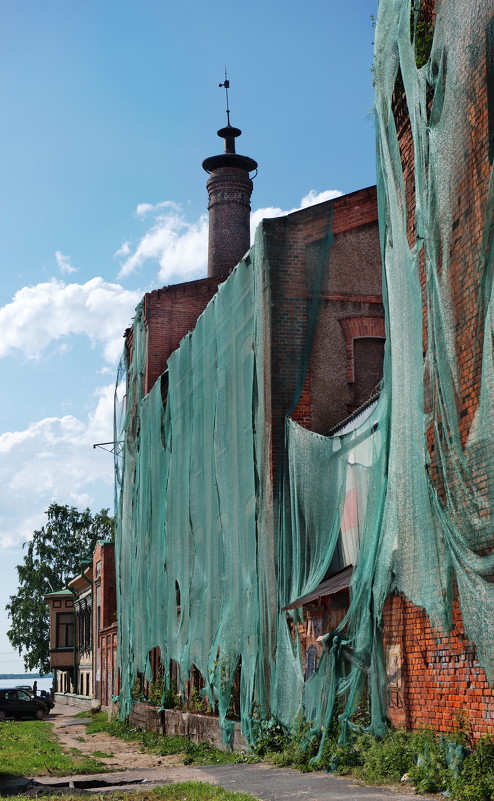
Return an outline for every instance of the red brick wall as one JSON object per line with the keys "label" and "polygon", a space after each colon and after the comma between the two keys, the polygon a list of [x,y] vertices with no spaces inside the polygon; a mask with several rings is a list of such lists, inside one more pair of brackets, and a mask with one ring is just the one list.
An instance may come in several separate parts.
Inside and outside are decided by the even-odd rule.
{"label": "red brick wall", "polygon": [[165,287],[146,294],[144,298],[144,316],[148,337],[148,354],[144,387],[145,394],[149,392],[157,379],[165,371],[167,359],[178,346],[182,338],[193,329],[198,318],[216,292],[220,281],[216,278],[206,278]]}
{"label": "red brick wall", "polygon": [[465,637],[460,609],[456,601],[453,606],[453,629],[447,637],[432,629],[429,620],[424,611],[401,596],[393,596],[387,600],[384,611],[384,637],[385,655],[389,646],[400,645],[401,659],[401,688],[388,690],[389,709],[388,714],[393,724],[400,727],[415,728],[429,728],[443,732],[451,732],[458,728],[460,717],[466,722],[469,734],[475,738],[486,733],[492,733],[494,718],[494,691],[488,685],[485,672],[476,659],[474,647]]}
{"label": "red brick wall", "polygon": [[279,464],[282,457],[284,420],[294,400],[308,354],[305,349],[312,296],[314,271],[319,269],[327,234],[332,228],[334,243],[329,251],[329,277],[322,291],[313,346],[304,386],[292,417],[306,427],[324,433],[347,416],[351,393],[348,383],[346,339],[340,321],[349,316],[366,319],[370,316],[383,319],[381,291],[381,264],[378,238],[376,192],[372,187],[279,218],[264,221],[266,250],[270,274],[271,308],[270,348],[271,374],[267,379],[273,438],[273,469]]}
{"label": "red brick wall", "polygon": [[[473,47],[481,57],[476,69],[472,68],[473,58],[466,59],[461,80],[466,88],[467,104],[461,113],[463,128],[455,143],[459,154],[451,154],[452,163],[458,158],[459,167],[451,212],[450,271],[453,305],[456,316],[456,351],[459,367],[459,382],[457,409],[462,445],[466,440],[479,402],[483,330],[478,325],[478,302],[484,266],[478,259],[481,250],[483,219],[490,167],[488,154],[489,136],[486,73],[486,28],[493,9],[481,4],[478,8],[478,28],[474,43],[464,42],[465,53]],[[457,599],[453,607],[453,629],[447,637],[433,631],[424,612],[404,598],[394,597],[387,600],[384,613],[384,640],[386,646],[400,644],[402,665],[402,685],[399,691],[390,691],[389,716],[394,723],[412,728],[427,726],[442,731],[450,731],[455,728],[458,712],[464,712],[471,726],[472,736],[477,737],[486,732],[492,733],[494,717],[493,691],[489,688],[484,671],[477,662],[474,645],[466,639]],[[395,108],[408,205],[411,210],[406,224],[410,245],[414,240],[414,174],[413,145],[405,101],[403,97]],[[480,454],[472,473],[479,494],[492,480],[492,459]],[[441,497],[443,493],[442,474],[438,461],[433,426],[428,430],[428,444],[431,461],[430,473]],[[424,303],[423,316],[424,353],[427,346],[427,310]],[[422,270],[422,286],[424,290],[425,276]]]}
{"label": "red brick wall", "polygon": [[113,696],[118,695],[120,690],[119,679],[117,668],[117,624],[116,623],[100,631],[98,644],[99,646],[101,662],[101,679],[98,698],[101,702],[102,706],[111,706]]}
{"label": "red brick wall", "polygon": [[109,542],[97,542],[93,557],[93,569],[94,583],[100,585],[101,589],[101,629],[113,624],[116,616],[116,585],[115,562],[115,553],[114,544]]}
{"label": "red brick wall", "polygon": [[104,705],[111,704],[111,695],[117,694],[116,683],[116,654],[117,646],[115,550],[114,544],[109,542],[97,542],[93,556],[93,669],[94,673],[93,680],[94,696]]}

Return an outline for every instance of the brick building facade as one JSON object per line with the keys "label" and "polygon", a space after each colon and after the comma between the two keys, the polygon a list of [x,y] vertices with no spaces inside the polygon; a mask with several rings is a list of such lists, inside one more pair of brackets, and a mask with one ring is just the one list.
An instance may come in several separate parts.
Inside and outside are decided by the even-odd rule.
{"label": "brick building facade", "polygon": [[96,546],[93,556],[93,634],[94,696],[104,706],[111,706],[113,696],[118,695],[119,688],[116,656],[117,652],[117,619],[116,598],[115,547],[113,542],[105,541],[99,541]]}
{"label": "brick building facade", "polygon": [[[381,290],[380,254],[375,191],[372,187],[277,219],[263,221],[263,257],[269,266],[266,275],[268,303],[263,311],[264,336],[264,387],[274,516],[280,512],[286,455],[285,424],[288,416],[305,428],[322,435],[330,433],[374,394],[381,375],[385,329]],[[465,101],[447,153],[440,154],[455,165],[450,205],[437,222],[437,230],[429,231],[417,211],[424,213],[420,192],[431,176],[419,161],[420,176],[414,160],[427,157],[427,142],[421,150],[412,128],[408,105],[398,75],[393,111],[404,186],[404,212],[408,247],[420,254],[423,365],[430,367],[431,359],[445,359],[446,353],[430,354],[432,324],[426,259],[440,240],[449,252],[438,252],[436,280],[442,282],[441,268],[446,270],[450,288],[445,315],[454,319],[454,334],[446,344],[458,363],[458,380],[454,382],[454,407],[461,446],[466,448],[480,405],[485,352],[479,299],[489,291],[489,268],[477,258],[490,246],[492,220],[486,219],[493,152],[494,102],[492,54],[494,24],[488,7],[471,4],[468,48],[471,58],[458,58],[455,67],[456,97]],[[424,610],[402,594],[394,594],[385,602],[382,624],[387,677],[387,709],[393,723],[411,728],[426,726],[450,732],[466,714],[472,738],[491,731],[494,708],[486,672],[480,664],[474,643],[466,638],[458,591],[451,612],[451,632],[435,630]],[[347,560],[338,574],[326,577],[330,584],[284,608],[304,610],[292,619],[300,637],[305,679],[312,675],[321,649],[317,639],[340,623],[349,604],[350,564]],[[146,296],[144,304],[148,346],[145,387],[149,393],[184,331],[173,320],[173,287]],[[428,474],[436,497],[443,503],[448,495],[448,463],[439,452],[448,446],[445,410],[434,419],[431,410],[437,400],[437,389],[431,388],[430,370],[425,370],[424,388],[427,418]],[[488,495],[492,485],[492,455],[480,446],[467,455],[474,495],[486,499],[479,516],[484,518],[484,541],[475,545],[479,557],[492,549]],[[432,140],[441,111],[438,98],[447,84],[448,54],[436,47],[432,52],[425,85],[425,125]],[[216,290],[210,279],[179,286],[180,310],[190,328]],[[421,30],[431,34],[437,16],[451,1],[422,2]],[[342,526],[351,529],[357,506],[344,508]],[[226,280],[230,269],[211,266],[209,274]],[[405,390],[406,385],[391,387],[396,396]],[[409,332],[395,329],[396,336],[406,338]],[[409,253],[398,268],[407,270]],[[221,238],[221,225],[211,227]],[[382,206],[383,224],[389,210]],[[432,85],[435,79],[437,98],[433,98]],[[438,582],[438,576],[430,573],[430,582]],[[406,398],[401,413],[407,415]]]}
{"label": "brick building facade", "polygon": [[111,706],[113,696],[118,695],[117,646],[117,635],[114,542],[100,540],[96,545],[92,560],[82,564],[80,573],[69,582],[66,588],[44,596],[50,608],[50,662],[54,675],[54,692],[66,695],[75,695],[81,700],[95,699],[105,706]]}

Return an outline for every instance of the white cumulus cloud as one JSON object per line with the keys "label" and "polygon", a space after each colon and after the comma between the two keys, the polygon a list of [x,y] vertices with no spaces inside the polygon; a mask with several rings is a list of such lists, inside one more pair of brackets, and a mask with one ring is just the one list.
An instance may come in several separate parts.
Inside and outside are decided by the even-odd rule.
{"label": "white cumulus cloud", "polygon": [[[165,201],[153,207],[148,204],[140,204],[137,208],[137,214],[141,209],[140,216],[153,210],[154,216],[154,223],[141,239],[134,251],[123,263],[118,278],[125,277],[139,269],[145,262],[154,261],[158,266],[157,279],[164,284],[186,281],[205,276],[207,268],[207,254],[208,220],[207,215],[202,215],[196,222],[188,222],[180,208],[175,204]],[[161,212],[165,206],[167,211]]]}
{"label": "white cumulus cloud", "polygon": [[300,208],[306,208],[313,205],[340,197],[343,193],[339,190],[325,190],[317,193],[316,190],[311,190],[301,199]]}
{"label": "white cumulus cloud", "polygon": [[0,506],[2,513],[0,520],[0,549],[14,547],[29,538],[34,530],[43,524],[42,514],[52,502],[96,509],[106,505],[112,509],[113,457],[104,451],[92,447],[94,443],[111,441],[113,437],[113,405],[114,383],[96,390],[93,409],[85,421],[70,415],[46,418],[32,423],[24,430],[8,432],[0,436]]}
{"label": "white cumulus cloud", "polygon": [[131,250],[131,245],[130,241],[126,241],[122,243],[122,244],[114,254],[114,257],[127,256],[130,254]]}
{"label": "white cumulus cloud", "polygon": [[162,201],[156,204],[144,203],[138,204],[138,205],[135,211],[135,216],[142,218],[148,214],[152,212],[157,212],[165,208],[170,208],[176,212],[180,212],[180,205],[174,201],[166,200],[167,201]]}
{"label": "white cumulus cloud", "polygon": [[93,347],[98,344],[102,346],[105,359],[113,364],[118,358],[122,349],[122,334],[130,323],[134,310],[142,295],[140,291],[126,290],[118,284],[106,282],[99,276],[83,284],[71,283],[55,280],[20,289],[11,302],[0,308],[0,328],[2,335],[0,342],[0,357],[20,354],[28,358],[37,359],[46,348],[53,344],[66,345],[65,339],[73,335],[82,335],[88,337]]}

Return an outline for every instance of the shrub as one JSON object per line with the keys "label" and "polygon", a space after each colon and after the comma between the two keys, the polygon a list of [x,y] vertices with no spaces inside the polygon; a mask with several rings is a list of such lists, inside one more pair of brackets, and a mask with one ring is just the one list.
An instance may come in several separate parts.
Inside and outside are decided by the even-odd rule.
{"label": "shrub", "polygon": [[252,749],[255,755],[262,756],[269,752],[281,752],[285,749],[288,739],[288,733],[279,721],[275,718],[267,718],[256,716],[252,720],[252,729],[253,745]]}

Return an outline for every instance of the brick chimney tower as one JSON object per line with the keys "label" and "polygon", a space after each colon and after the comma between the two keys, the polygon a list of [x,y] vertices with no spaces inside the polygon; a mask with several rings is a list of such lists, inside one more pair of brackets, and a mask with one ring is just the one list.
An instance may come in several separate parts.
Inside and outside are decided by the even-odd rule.
{"label": "brick chimney tower", "polygon": [[[248,173],[257,169],[257,162],[251,158],[237,154],[235,150],[235,139],[242,134],[241,130],[230,125],[229,109],[227,107],[227,126],[217,131],[218,136],[225,140],[224,150],[222,154],[206,158],[202,164],[204,170],[210,174],[207,184],[209,199],[208,209],[209,213],[208,277],[220,278],[226,276],[242,258],[250,247],[250,201],[253,185]],[[230,83],[225,78],[224,86],[227,91]]]}

